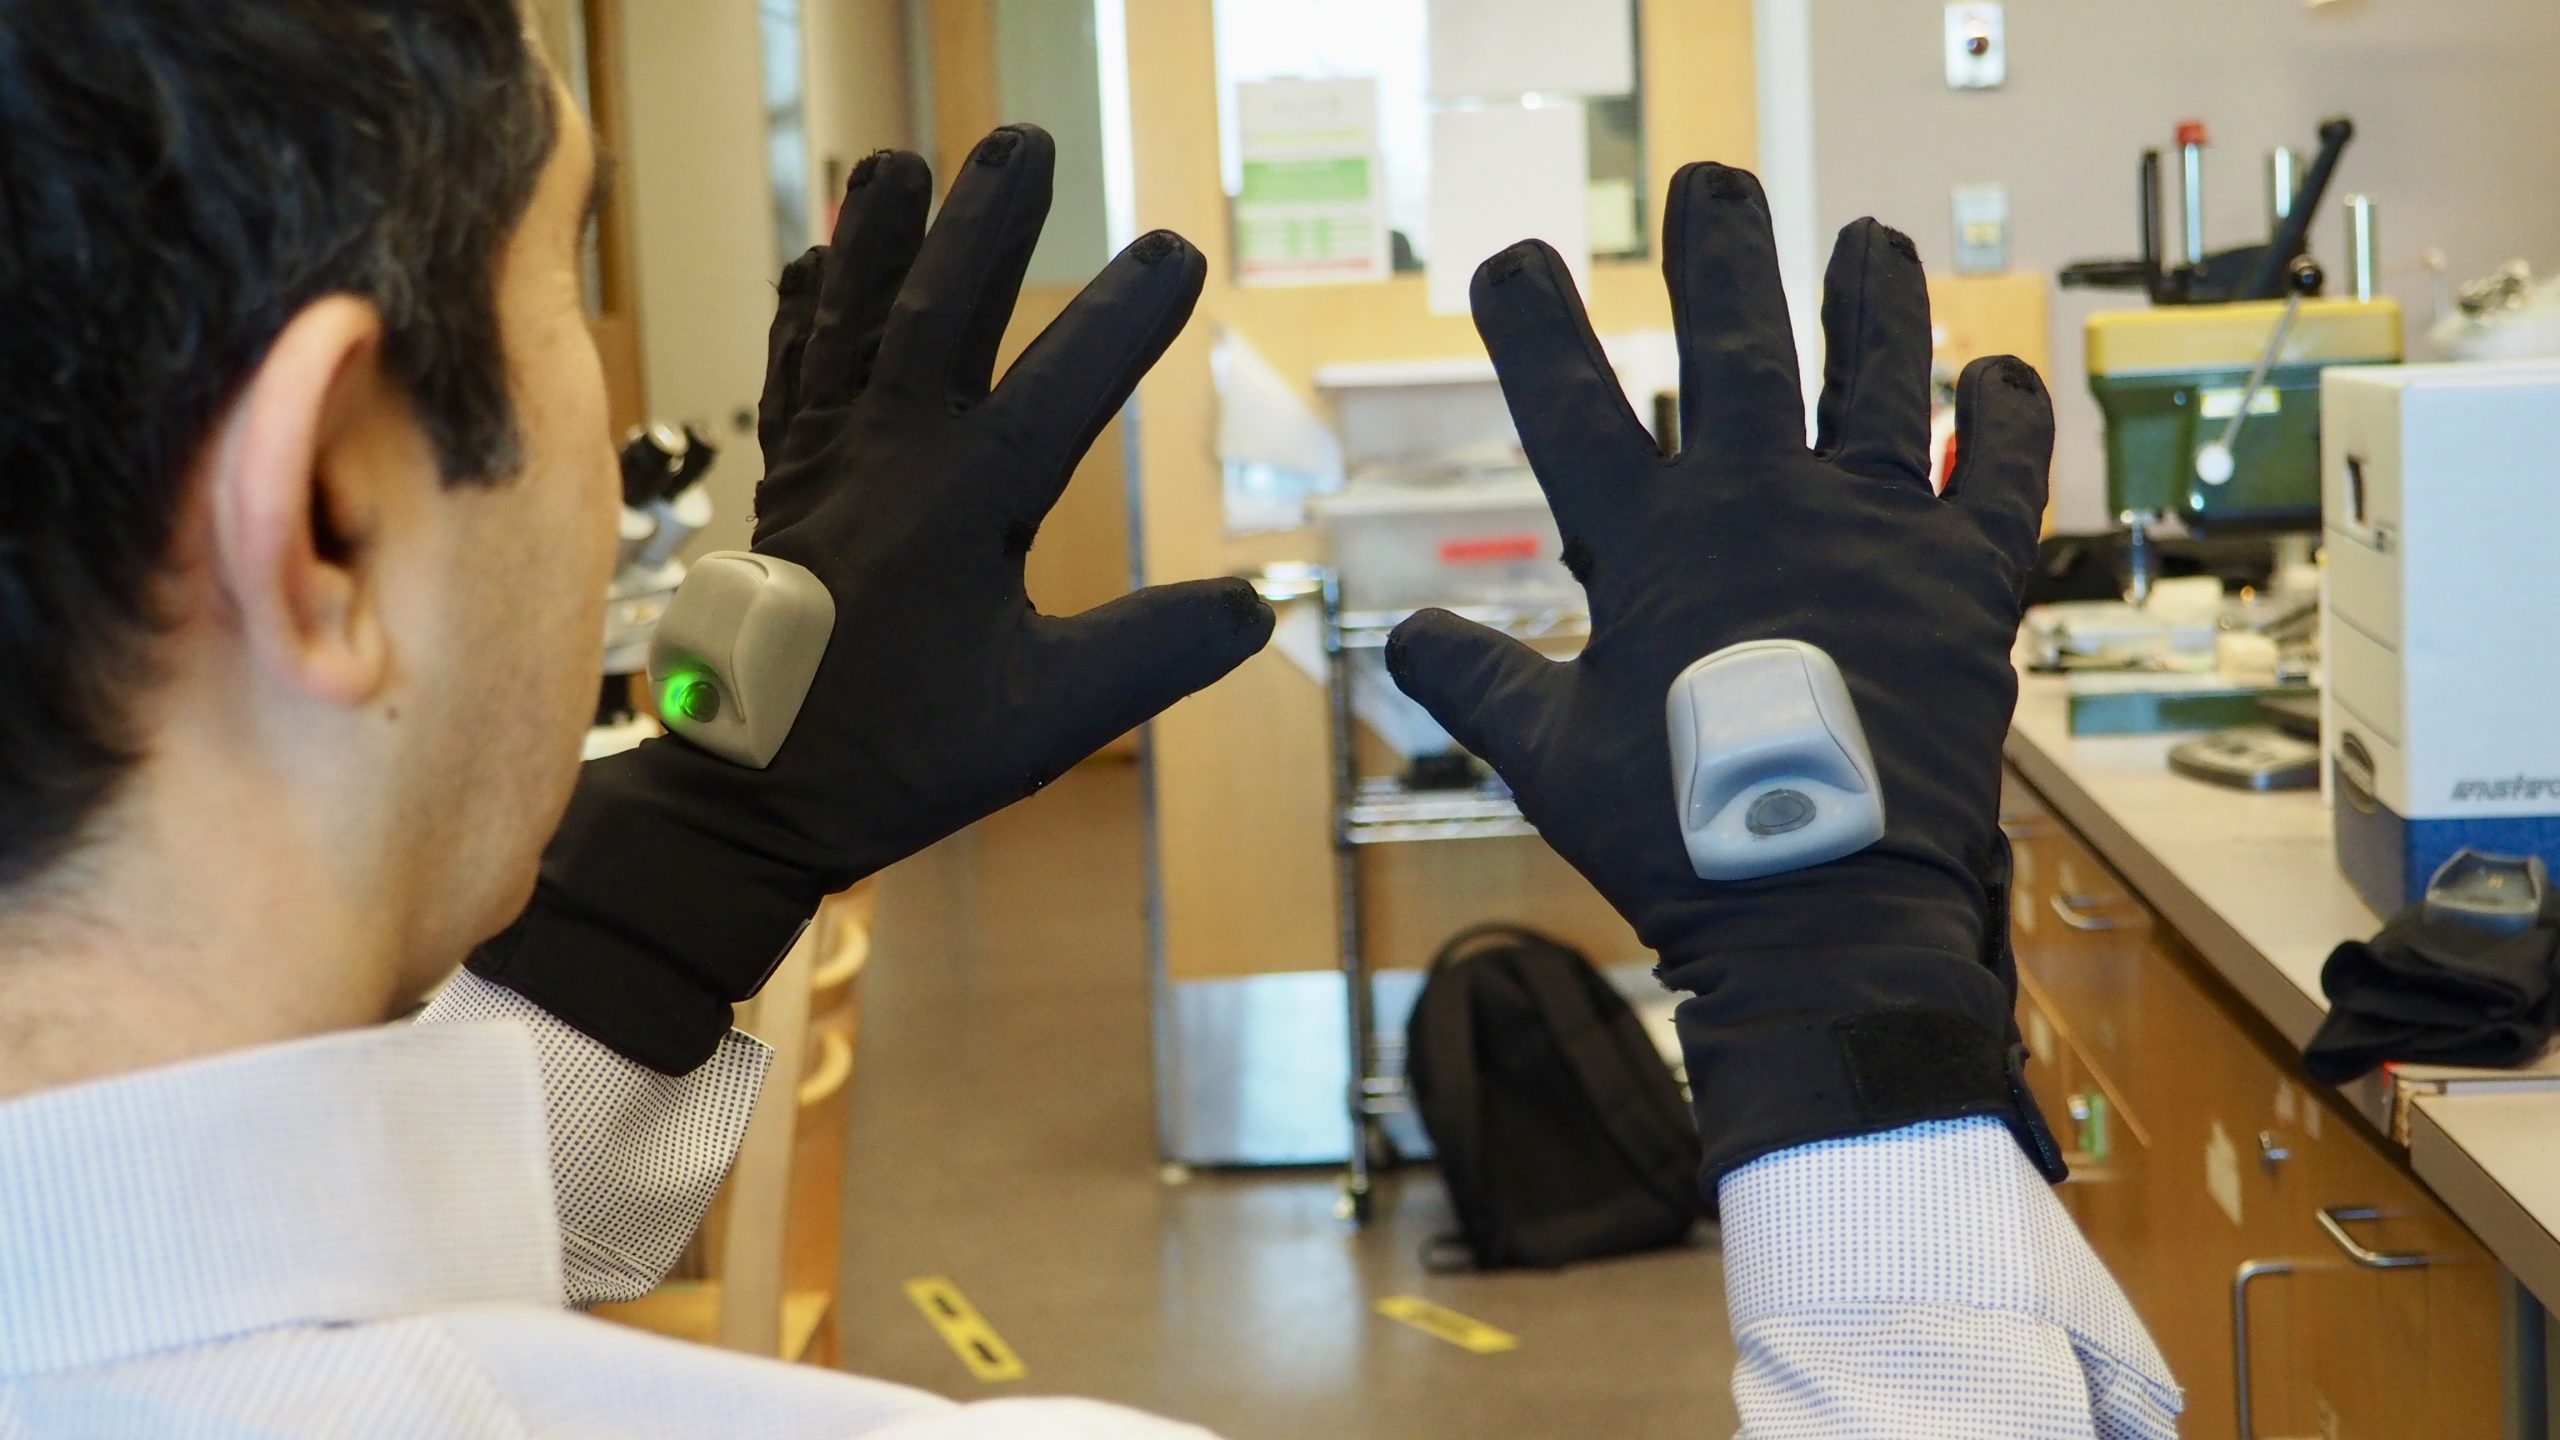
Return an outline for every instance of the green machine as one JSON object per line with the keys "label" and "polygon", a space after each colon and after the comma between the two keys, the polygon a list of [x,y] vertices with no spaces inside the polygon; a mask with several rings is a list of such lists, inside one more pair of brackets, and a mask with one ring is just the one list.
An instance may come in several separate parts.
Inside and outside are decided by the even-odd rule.
{"label": "green machine", "polygon": [[2160,151],[2145,151],[2140,177],[2143,254],[2136,260],[2085,262],[2064,268],[2061,285],[2143,289],[2152,306],[2091,316],[2085,334],[2088,381],[2105,417],[2108,503],[2128,530],[2129,599],[2146,598],[2152,569],[2150,531],[2171,516],[2191,532],[2315,530],[2320,519],[2319,372],[2331,365],[2395,363],[2403,351],[2397,302],[2372,296],[2369,205],[2353,199],[2354,298],[2320,298],[2326,275],[2305,253],[2309,224],[2353,127],[2342,117],[2321,125],[2321,148],[2299,187],[2293,184],[2290,152],[2279,150],[2270,162],[2271,237],[2264,243],[2205,255],[2202,242],[2202,124],[2188,121],[2177,133],[2186,183],[2184,223],[2187,260],[2171,268],[2160,263]]}

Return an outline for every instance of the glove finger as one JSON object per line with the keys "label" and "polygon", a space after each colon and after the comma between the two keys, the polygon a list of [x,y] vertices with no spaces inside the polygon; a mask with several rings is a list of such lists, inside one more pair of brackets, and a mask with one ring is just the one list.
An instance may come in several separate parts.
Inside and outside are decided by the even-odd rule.
{"label": "glove finger", "polygon": [[1627,463],[1651,460],[1655,447],[1634,413],[1593,332],[1578,291],[1561,256],[1543,241],[1529,240],[1515,245],[1482,262],[1471,281],[1470,301],[1476,325],[1494,365],[1525,452],[1569,541],[1583,539],[1611,498],[1592,493],[1591,475],[1625,475]]}
{"label": "glove finger", "polygon": [[1483,759],[1518,790],[1532,749],[1529,744],[1566,669],[1515,638],[1439,609],[1423,609],[1396,626],[1383,653],[1387,669],[1401,690],[1420,705],[1467,750]]}
{"label": "glove finger", "polygon": [[1219,679],[1263,648],[1273,629],[1274,616],[1249,582],[1227,578],[1148,587],[1071,617],[1038,617],[1030,702],[1050,721],[1033,744],[1025,788],[1035,788],[1189,695]]}
{"label": "glove finger", "polygon": [[815,321],[801,365],[801,403],[834,406],[850,404],[867,386],[887,319],[921,247],[931,198],[931,173],[925,161],[913,153],[883,149],[863,158],[851,172],[824,262]]}
{"label": "glove finger", "polygon": [[991,386],[995,358],[1051,202],[1055,152],[1051,136],[1034,125],[1016,124],[995,129],[970,153],[926,236],[912,272],[889,315],[876,373],[914,396],[971,403],[985,399]]}
{"label": "glove finger", "polygon": [[768,474],[779,459],[783,440],[798,409],[801,370],[818,303],[819,279],[826,252],[823,247],[814,247],[785,267],[779,281],[776,313],[769,332],[767,373],[758,405],[757,436]]}
{"label": "glove finger", "polygon": [[1817,407],[1817,447],[1840,469],[1855,475],[1928,484],[1929,377],[1932,349],[1928,291],[1915,248],[1908,237],[1867,217],[1842,229],[1826,276],[1821,317],[1826,341],[1824,387]]}
{"label": "glove finger", "polygon": [[1803,408],[1798,366],[1766,198],[1756,177],[1745,170],[1704,162],[1683,166],[1671,183],[1665,218],[1664,261],[1681,361],[1681,433],[1685,449],[1737,453],[1802,448]]}
{"label": "glove finger", "polygon": [[1956,463],[1946,488],[1948,498],[1969,514],[2023,577],[2033,563],[2047,498],[2048,471],[2054,442],[2054,422],[2048,393],[2033,367],[2011,355],[1978,359],[1967,366],[1958,381],[1956,405]]}
{"label": "glove finger", "polygon": [[1198,250],[1172,232],[1159,230],[1139,238],[1117,256],[1023,352],[987,403],[997,432],[1023,437],[1035,462],[1015,468],[1020,492],[1008,498],[1017,519],[1034,525],[1049,512],[1086,450],[1188,321],[1202,288],[1207,264]]}

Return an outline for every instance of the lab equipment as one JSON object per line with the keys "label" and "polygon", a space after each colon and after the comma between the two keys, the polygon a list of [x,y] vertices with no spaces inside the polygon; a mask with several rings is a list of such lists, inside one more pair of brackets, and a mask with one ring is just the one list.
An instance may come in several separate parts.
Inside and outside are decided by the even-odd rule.
{"label": "lab equipment", "polygon": [[2139,176],[2142,254],[2137,259],[2082,262],[2063,268],[2058,281],[2065,286],[2140,289],[2153,301],[2148,310],[2097,313],[2088,319],[2085,340],[2089,383],[2105,417],[2108,505],[2128,531],[2128,599],[2144,602],[2155,569],[2150,532],[2169,518],[2196,534],[2316,528],[2319,518],[2317,385],[2320,372],[2331,365],[2391,363],[2402,355],[2399,309],[2389,299],[2322,299],[2326,276],[2306,256],[2308,230],[2354,127],[2341,117],[2320,126],[2321,148],[2296,186],[2287,165],[2271,165],[2271,194],[2289,201],[2266,242],[2205,255],[2200,232],[2202,132],[2193,122],[2181,128],[2182,167],[2187,179],[2187,254],[2176,266],[2161,263],[2159,153],[2146,150]]}
{"label": "lab equipment", "polygon": [[2515,360],[2560,358],[2560,280],[2536,280],[2526,261],[2516,260],[2463,287],[2453,305],[2430,329],[2429,339],[2446,358],[2461,360]]}
{"label": "lab equipment", "polygon": [[1742,641],[1702,658],[1683,670],[1670,687],[1667,703],[1674,794],[1691,867],[1703,880],[1748,880],[1835,860],[1873,843],[1885,834],[1885,812],[1876,769],[1845,681],[1829,654],[1799,640]]}
{"label": "lab equipment", "polygon": [[2560,363],[2415,365],[2330,370],[2323,378],[2322,472],[2326,579],[2322,618],[2325,681],[2322,729],[2337,856],[2346,875],[2377,914],[2398,912],[2458,848],[2560,858],[2560,661],[2547,642],[2551,618],[2560,614],[2560,566],[2553,563],[2550,538],[2560,526]]}
{"label": "lab equipment", "polygon": [[2319,782],[2321,750],[2316,742],[2288,733],[2272,724],[2257,723],[2235,727],[2179,743],[2170,749],[2167,761],[2174,772],[2219,785],[2262,792],[2314,788]]}
{"label": "lab equipment", "polygon": [[620,546],[617,567],[608,592],[603,686],[597,718],[598,725],[615,725],[632,717],[629,678],[645,670],[650,638],[662,613],[687,574],[676,553],[713,518],[710,498],[699,484],[717,458],[718,448],[692,427],[660,422],[633,428],[618,455],[624,502],[619,517]]}
{"label": "lab equipment", "polygon": [[835,620],[835,606],[824,582],[806,568],[779,558],[735,550],[709,553],[692,568],[655,629],[648,663],[649,682],[668,730],[725,759],[759,770],[769,765],[791,730],[825,653]]}

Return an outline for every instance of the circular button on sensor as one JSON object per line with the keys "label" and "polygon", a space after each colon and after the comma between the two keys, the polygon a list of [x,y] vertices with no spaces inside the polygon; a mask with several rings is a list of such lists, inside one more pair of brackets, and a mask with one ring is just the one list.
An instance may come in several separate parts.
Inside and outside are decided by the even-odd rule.
{"label": "circular button on sensor", "polygon": [[671,688],[671,708],[684,719],[696,723],[707,723],[717,718],[721,708],[721,699],[718,687],[704,677],[681,677]]}
{"label": "circular button on sensor", "polygon": [[1811,822],[1815,816],[1815,806],[1811,799],[1802,793],[1791,789],[1774,789],[1753,802],[1745,817],[1746,826],[1753,834],[1766,837],[1794,831]]}

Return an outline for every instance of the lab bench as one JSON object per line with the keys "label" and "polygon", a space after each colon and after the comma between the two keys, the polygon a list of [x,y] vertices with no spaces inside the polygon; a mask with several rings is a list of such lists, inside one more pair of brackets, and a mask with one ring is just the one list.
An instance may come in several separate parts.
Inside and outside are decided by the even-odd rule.
{"label": "lab bench", "polygon": [[2507,1073],[2405,1066],[2340,1089],[2309,1080],[2298,1055],[2326,1011],[2318,974],[2331,947],[2380,925],[2338,871],[2318,794],[2226,791],[2172,774],[2165,761],[2173,736],[2072,738],[2062,680],[2027,675],[2007,745],[2002,821],[2016,862],[2011,901],[2029,1082],[2074,1164],[2062,1201],[2123,1285],[2188,1392],[2187,1436],[2547,1436],[2543,1309],[2560,1294],[2560,1064]]}

